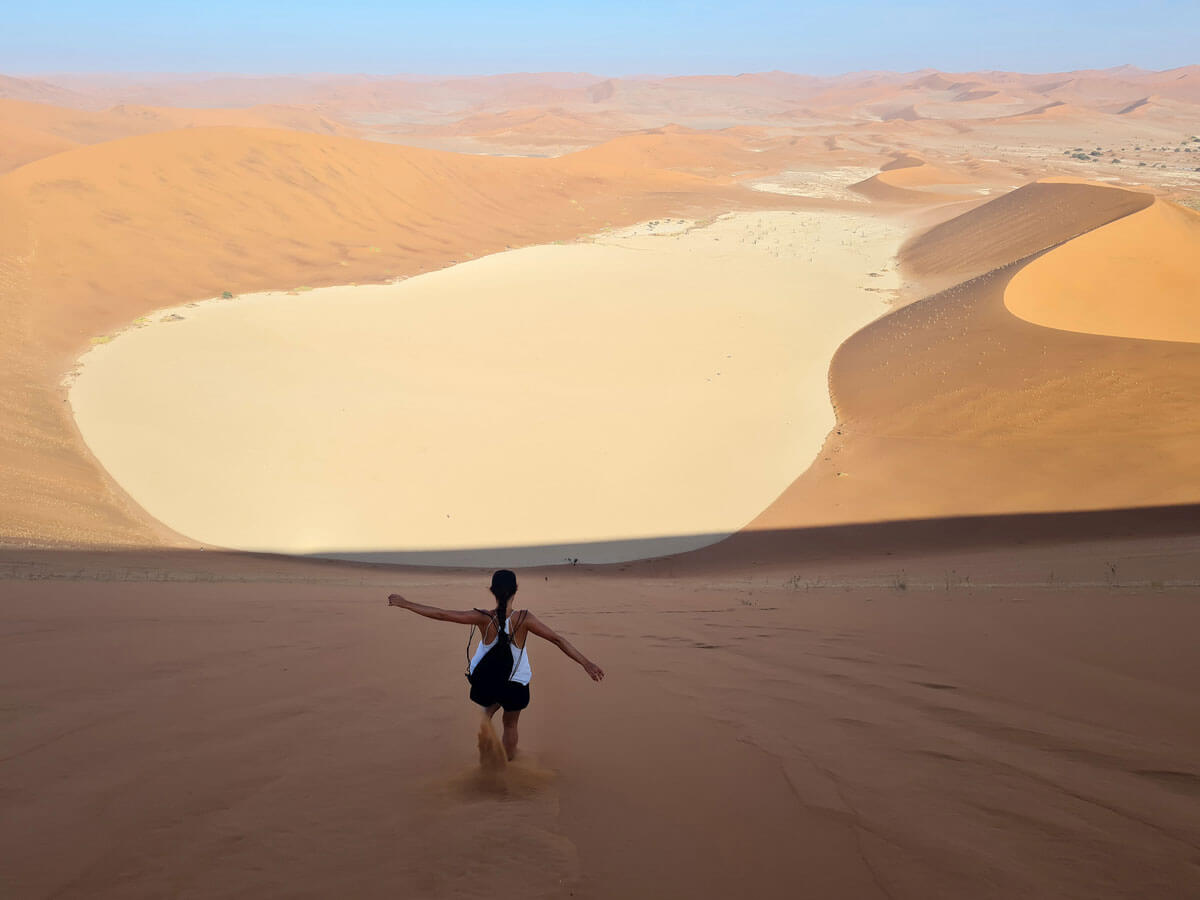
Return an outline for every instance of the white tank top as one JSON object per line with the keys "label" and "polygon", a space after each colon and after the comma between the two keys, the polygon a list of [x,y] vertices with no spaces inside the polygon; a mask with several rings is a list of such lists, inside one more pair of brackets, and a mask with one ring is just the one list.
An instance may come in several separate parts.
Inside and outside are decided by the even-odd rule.
{"label": "white tank top", "polygon": [[[514,642],[511,646],[514,660],[514,670],[509,680],[526,685],[530,683],[532,674],[527,652],[527,647],[517,647]],[[480,642],[471,658],[468,671],[472,673],[479,662],[489,649],[495,645],[499,635],[489,643]],[[511,635],[511,622],[512,618],[511,614],[506,622],[506,631]],[[526,646],[528,642],[528,633],[526,639]]]}

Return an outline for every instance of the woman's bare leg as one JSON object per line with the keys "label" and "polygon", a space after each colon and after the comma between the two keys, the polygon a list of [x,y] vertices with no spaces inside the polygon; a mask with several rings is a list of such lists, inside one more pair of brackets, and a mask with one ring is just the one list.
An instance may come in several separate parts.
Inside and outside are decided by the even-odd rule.
{"label": "woman's bare leg", "polygon": [[508,760],[514,759],[518,738],[518,723],[520,711],[516,711],[505,711],[502,718],[503,724],[503,744]]}

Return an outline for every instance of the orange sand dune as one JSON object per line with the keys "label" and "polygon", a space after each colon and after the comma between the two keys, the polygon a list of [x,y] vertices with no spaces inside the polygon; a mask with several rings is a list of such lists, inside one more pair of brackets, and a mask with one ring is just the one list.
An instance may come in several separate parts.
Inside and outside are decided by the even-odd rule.
{"label": "orange sand dune", "polygon": [[[1158,271],[1170,249],[1191,250],[1196,236],[1190,215],[1168,206],[1157,209],[1149,195],[1083,184],[1038,184],[1022,189],[931,230],[911,245],[926,252],[962,252],[985,241],[987,220],[1008,221],[998,245],[971,257],[962,272],[1036,251],[1098,220],[1126,215],[1113,235],[1103,229],[1070,242],[1031,263],[1028,277],[1015,265],[1003,267],[879,319],[843,344],[831,365],[830,383],[840,423],[817,460],[751,527],[760,530],[800,525],[984,513],[1087,509],[1194,502],[1200,499],[1200,421],[1195,414],[1195,397],[1200,395],[1200,348],[1193,343],[1155,342],[1064,331],[1020,320],[1005,307],[1005,289],[1015,281],[1022,307],[1083,322],[1083,304],[1058,297],[1067,270],[1055,260],[1063,252],[1072,272],[1094,268],[1099,274],[1080,283],[1095,288],[1098,313],[1125,327],[1137,320],[1146,296],[1165,282],[1161,314],[1181,307],[1196,276],[1184,274],[1186,259],[1171,260],[1163,274]],[[1164,251],[1139,256],[1138,249],[1165,239]],[[1122,253],[1109,257],[1119,239]]]}
{"label": "orange sand dune", "polygon": [[194,127],[229,125],[248,127],[271,127],[352,137],[354,130],[311,110],[284,106],[263,106],[240,109],[182,109],[120,105],[104,111],[88,111],[45,104],[0,98],[0,134],[5,139],[0,149],[0,172],[33,160],[83,144],[93,144],[136,135]]}
{"label": "orange sand dune", "polygon": [[129,123],[101,112],[90,112],[47,104],[0,98],[0,171],[6,171],[28,162],[84,144],[97,143],[138,133],[142,129],[131,129]]}
{"label": "orange sand dune", "polygon": [[1081,236],[1031,262],[1013,277],[1005,291],[1005,305],[1016,316],[1039,325],[1084,333],[1167,341],[1200,341],[1200,214],[1158,199],[1148,207]]}
{"label": "orange sand dune", "polygon": [[613,137],[621,132],[637,130],[641,127],[635,120],[614,112],[592,114],[573,112],[558,108],[525,107],[497,113],[477,113],[460,120],[451,125],[428,129],[425,133],[480,137],[526,143],[596,143]]}
{"label": "orange sand dune", "polygon": [[[90,338],[121,327],[151,309],[222,293],[384,279],[523,244],[551,240],[662,215],[674,206],[731,202],[718,186],[701,176],[654,169],[655,152],[670,166],[706,158],[688,145],[721,139],[680,134],[647,136],[593,153],[594,164],[575,158],[545,160],[469,157],[342,138],[232,127],[192,129],[134,137],[68,151],[27,165],[0,177],[0,197],[5,209],[0,251],[7,268],[0,286],[0,314],[22,341],[0,370],[0,406],[6,426],[0,433],[0,496],[9,540],[149,541],[156,528],[109,483],[82,449],[56,383]],[[744,191],[738,203],[778,206],[779,199]],[[720,162],[708,170],[729,171]]]}
{"label": "orange sand dune", "polygon": [[33,160],[52,155],[79,146],[76,141],[21,124],[7,121],[0,121],[0,173],[10,170]]}
{"label": "orange sand dune", "polygon": [[341,136],[355,136],[357,130],[310,109],[283,105],[260,105],[246,108],[224,109],[193,109],[120,105],[108,110],[106,115],[113,119],[144,127],[144,132],[185,128],[220,126],[234,126],[260,128],[285,128],[291,130]]}
{"label": "orange sand dune", "polygon": [[560,158],[559,163],[564,169],[577,173],[588,171],[620,172],[626,175],[641,170],[667,170],[699,177],[728,179],[735,175],[747,175],[771,171],[779,166],[778,154],[750,150],[735,136],[717,133],[698,132],[676,126],[668,126],[654,131],[619,137],[602,145]]}
{"label": "orange sand dune", "polygon": [[914,156],[902,155],[881,168],[879,173],[861,182],[850,186],[852,190],[873,200],[894,203],[926,204],[962,199],[961,195],[938,192],[928,188],[940,185],[971,184],[973,179],[946,168],[929,164]]}
{"label": "orange sand dune", "polygon": [[1154,199],[1148,195],[1106,186],[1050,179],[1026,185],[928,230],[910,241],[901,251],[901,260],[906,270],[915,277],[932,280],[942,285],[975,277],[1055,245],[1149,205]]}
{"label": "orange sand dune", "polygon": [[880,166],[880,171],[885,172],[905,168],[910,168],[927,165],[925,160],[919,157],[909,153],[901,153],[890,161]]}

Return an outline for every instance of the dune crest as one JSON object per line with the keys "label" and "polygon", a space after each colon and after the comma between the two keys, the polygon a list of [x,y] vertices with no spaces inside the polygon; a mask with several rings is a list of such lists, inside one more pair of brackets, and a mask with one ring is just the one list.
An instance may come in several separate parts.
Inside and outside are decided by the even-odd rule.
{"label": "dune crest", "polygon": [[1152,195],[1115,187],[1060,179],[1045,179],[1023,186],[925,231],[909,241],[901,250],[901,261],[907,272],[920,279],[933,281],[941,286],[973,278],[1032,255],[1152,204]]}

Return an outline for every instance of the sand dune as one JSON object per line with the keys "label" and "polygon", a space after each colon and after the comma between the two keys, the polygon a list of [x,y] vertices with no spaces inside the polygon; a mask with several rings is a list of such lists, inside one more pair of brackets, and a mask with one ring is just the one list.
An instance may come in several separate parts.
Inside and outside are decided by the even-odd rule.
{"label": "sand dune", "polygon": [[[1038,184],[998,199],[918,238],[909,248],[969,247],[971,229],[1001,213],[1012,230],[979,264],[1001,263],[1002,267],[896,312],[863,329],[841,347],[831,367],[831,388],[840,423],[818,459],[751,527],[773,529],[834,522],[858,522],[978,513],[1110,508],[1197,501],[1200,428],[1192,400],[1200,389],[1200,349],[1191,343],[1163,343],[1069,332],[1023,322],[1005,307],[1006,288],[1021,275],[1019,264],[1003,266],[1006,257],[1035,251],[1048,240],[1068,237],[1085,217],[1126,215],[1122,232],[1134,247],[1168,236],[1175,246],[1194,240],[1190,215],[1168,207],[1159,212],[1149,195],[1078,184]],[[1114,291],[1099,294],[1117,323],[1133,321],[1138,300],[1123,291],[1127,285],[1156,285],[1161,255],[1104,257],[1111,246],[1100,228],[1096,241],[1084,234],[1081,254],[1068,243],[1030,264],[1032,275],[1017,286],[1022,308],[1053,311],[1063,302],[1056,294],[1033,296],[1032,287],[1057,290],[1055,256],[1063,250],[1077,265],[1112,274]],[[1164,312],[1180,302],[1189,280],[1177,259],[1168,264]],[[1047,232],[1046,199],[1061,212],[1058,235]]]}
{"label": "sand dune", "polygon": [[1019,188],[965,213],[933,227],[911,240],[900,252],[904,268],[915,277],[935,280],[942,286],[976,277],[1044,250],[1150,205],[1154,201],[1150,195],[1099,185],[1048,179]]}
{"label": "sand dune", "polygon": [[1014,276],[1005,290],[1005,306],[1016,316],[1039,325],[1084,333],[1155,340],[1200,342],[1200,247],[1200,214],[1157,199],[1148,207],[1078,237],[1033,261]]}
{"label": "sand dune", "polygon": [[52,155],[79,146],[77,142],[64,137],[47,133],[37,128],[11,122],[0,122],[0,173],[10,170],[33,160]]}
{"label": "sand dune", "polygon": [[[1119,69],[1078,73],[859,73],[827,79],[771,72],[733,77],[614,79],[570,73],[467,79],[86,76],[56,85],[0,79],[0,92],[92,111],[27,111],[0,124],[0,203],[0,591],[0,678],[7,690],[0,744],[0,865],[8,892],[23,897],[237,896],[476,897],[513,884],[532,897],[1049,898],[1189,897],[1197,891],[1197,620],[1200,427],[1195,216],[1148,193],[1049,178],[967,210],[961,191],[1067,174],[1145,181],[1169,197],[1188,197],[1200,71]],[[462,631],[385,609],[386,592],[459,609],[489,601],[479,574],[164,548],[189,542],[149,516],[86,452],[58,382],[94,338],[104,352],[197,322],[211,308],[182,306],[183,321],[139,327],[147,311],[216,294],[267,291],[298,320],[321,286],[436,274],[332,294],[344,315],[309,317],[304,354],[289,375],[268,367],[288,328],[241,333],[235,384],[232,346],[197,340],[124,395],[125,435],[169,419],[183,436],[204,417],[192,391],[262,404],[256,420],[200,435],[209,468],[143,471],[212,495],[264,421],[288,439],[257,473],[261,483],[322,439],[340,458],[285,472],[296,498],[327,490],[322,517],[349,529],[350,510],[323,479],[363,453],[327,422],[376,405],[380,443],[395,439],[393,365],[350,388],[312,360],[339,335],[374,347],[340,368],[367,371],[393,348],[356,296],[397,289],[440,333],[420,347],[394,340],[419,375],[466,340],[483,352],[498,261],[605,252],[600,272],[556,290],[568,300],[601,292],[603,311],[542,300],[539,327],[560,311],[559,364],[610,355],[608,376],[571,415],[612,413],[612,383],[643,399],[650,381],[673,386],[657,418],[632,401],[615,404],[642,429],[613,452],[653,456],[679,493],[663,506],[691,510],[738,478],[757,478],[779,419],[803,417],[808,432],[786,463],[802,469],[827,422],[815,414],[829,347],[798,331],[810,299],[832,318],[878,304],[896,266],[867,273],[863,298],[832,287],[863,264],[858,232],[795,267],[760,233],[750,273],[718,223],[678,238],[722,237],[669,270],[670,321],[653,320],[644,277],[613,286],[614,276],[650,268],[661,234],[612,232],[645,220],[708,220],[731,209],[786,208],[821,220],[877,202],[898,227],[938,222],[900,252],[907,299],[950,288],[879,319],[843,343],[827,373],[838,418],[815,461],[742,533],[696,552],[615,566],[523,569],[519,597],[609,670],[599,687],[549,647],[534,647],[534,703],[522,719],[522,756],[501,772],[480,772],[475,715],[464,698]],[[642,132],[557,160],[472,157],[256,127],[265,121],[320,132],[341,120],[388,139],[467,118],[480,130],[512,126],[537,153],[550,133],[632,116]],[[782,408],[735,428],[686,431],[679,417],[710,423],[749,404],[728,388],[722,405],[691,391],[684,362],[704,342],[750,335]],[[591,446],[572,447],[591,470],[570,481],[546,462],[536,502],[562,501],[597,487],[623,497]],[[547,437],[572,376],[541,378],[531,352],[523,432]],[[504,381],[447,378],[405,396],[505,409]],[[670,441],[686,433],[693,458],[723,440],[738,452],[713,476]],[[460,316],[420,291],[441,279],[469,285]],[[760,311],[768,298],[780,315],[739,331],[719,317]],[[603,316],[635,319],[636,359]],[[1071,158],[1079,144],[1121,152],[1123,163]],[[878,122],[879,112],[909,107],[928,118]],[[853,202],[842,190],[889,159]],[[485,429],[462,415],[454,446]],[[568,243],[607,229],[611,246]],[[787,295],[802,284],[824,284],[819,297]],[[477,865],[463,848],[502,848]],[[180,112],[188,103],[256,108]],[[486,152],[520,152],[498,137]],[[232,314],[248,297],[211,306]]]}
{"label": "sand dune", "polygon": [[[198,128],[122,139],[57,154],[0,176],[0,193],[5,200],[3,314],[26,339],[8,360],[0,388],[13,425],[0,438],[5,475],[0,490],[10,539],[168,540],[88,460],[66,416],[58,382],[80,349],[152,309],[221,293],[389,279],[506,248],[597,231],[607,225],[638,222],[678,207],[729,202],[723,188],[701,175],[654,169],[653,148],[666,146],[665,166],[704,158],[687,145],[712,139],[685,135],[649,136],[601,152],[594,167],[574,158],[539,160],[469,157],[341,138],[256,129]],[[737,201],[745,205],[776,206],[780,199],[746,191]],[[729,172],[728,164],[717,160],[707,171]]]}
{"label": "sand dune", "polygon": [[935,189],[942,185],[969,184],[973,179],[949,169],[929,164],[916,157],[902,155],[884,166],[879,173],[863,181],[851,186],[851,190],[873,200],[891,203],[924,204],[962,200],[961,196]]}
{"label": "sand dune", "polygon": [[280,128],[351,137],[355,130],[311,110],[282,106],[264,106],[241,109],[179,109],[121,105],[102,111],[88,111],[0,98],[0,133],[4,138],[0,158],[0,172],[82,144],[96,144],[131,136],[188,128],[212,126],[234,126],[264,128]]}
{"label": "sand dune", "polygon": [[476,113],[450,125],[429,129],[424,133],[461,135],[509,141],[557,144],[562,143],[598,143],[624,132],[639,130],[640,126],[635,119],[616,113],[588,114],[553,108],[530,107],[507,110],[499,113]]}
{"label": "sand dune", "polygon": [[656,169],[730,181],[735,174],[743,176],[772,171],[779,166],[778,157],[770,152],[757,152],[747,148],[741,140],[730,135],[697,132],[686,128],[668,126],[653,131],[619,137],[602,145],[560,158],[559,163],[566,170],[581,173],[585,171],[621,173],[621,177],[628,177],[639,170]]}
{"label": "sand dune", "polygon": [[1031,119],[1050,117],[1064,117],[1077,113],[1066,101],[1055,100],[1024,111],[1004,117],[1013,120]]}

